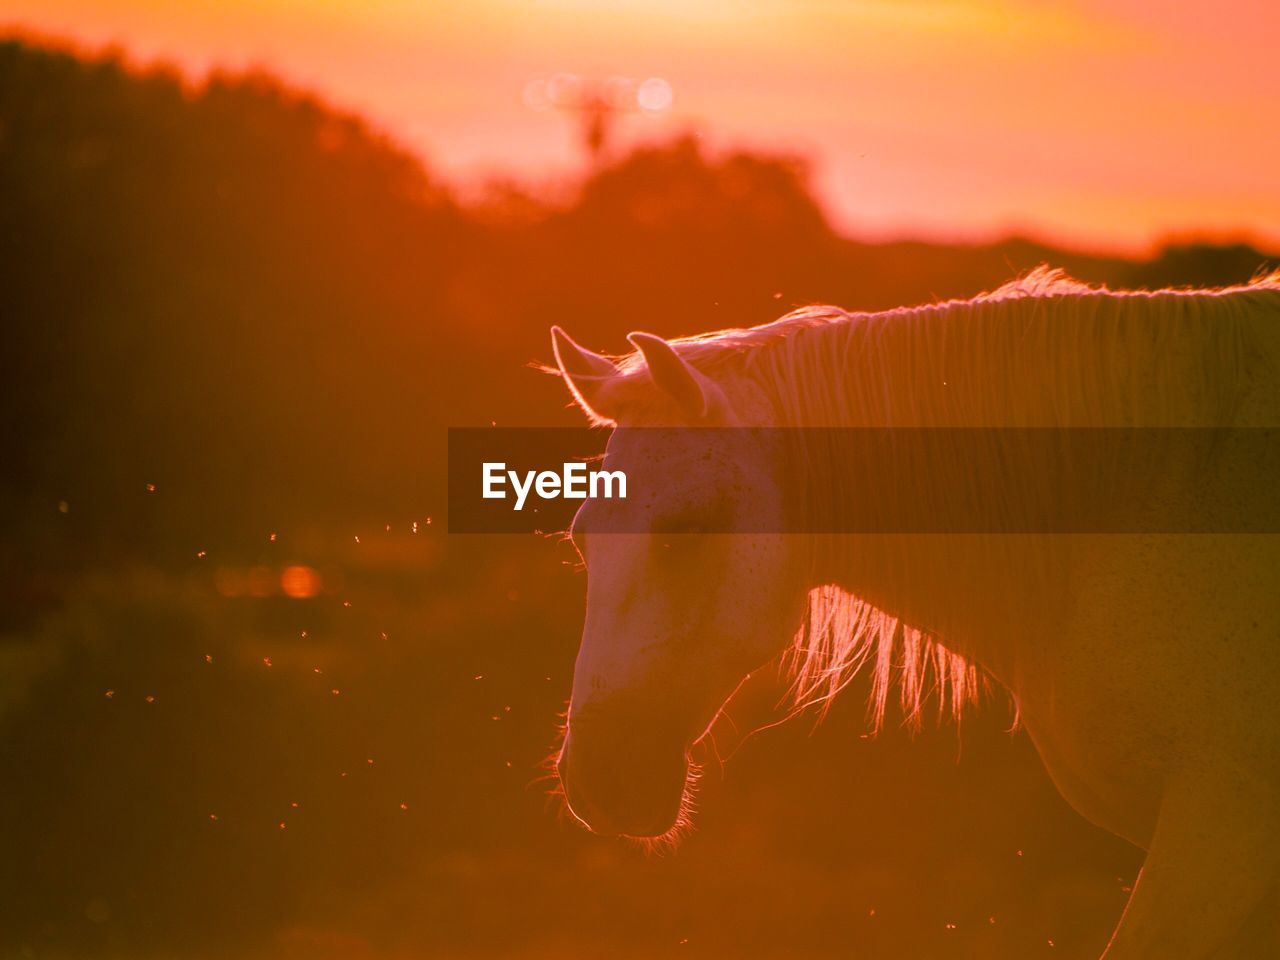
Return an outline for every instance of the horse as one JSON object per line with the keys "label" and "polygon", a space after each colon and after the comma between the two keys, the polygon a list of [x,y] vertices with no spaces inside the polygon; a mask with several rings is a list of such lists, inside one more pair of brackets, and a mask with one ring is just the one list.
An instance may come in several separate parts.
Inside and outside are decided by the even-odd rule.
{"label": "horse", "polygon": [[[827,704],[861,667],[871,671],[870,720],[880,726],[895,682],[908,721],[916,722],[931,695],[957,714],[988,683],[1005,689],[1058,790],[1082,816],[1146,851],[1144,864],[1104,955],[1107,960],[1280,956],[1280,535],[1263,530],[1047,532],[826,531],[822,524],[856,489],[862,465],[820,443],[811,427],[1170,428],[1274,427],[1280,425],[1280,272],[1237,286],[1207,290],[1109,290],[1044,267],[980,296],[877,313],[804,306],[769,324],[673,339],[633,332],[626,356],[594,354],[554,326],[555,368],[590,423],[612,429],[603,465],[625,471],[642,497],[581,505],[570,532],[588,573],[585,622],[557,770],[571,814],[597,834],[663,838],[686,823],[696,769],[690,753],[747,675],[790,651],[794,704]],[[769,428],[736,453],[730,477],[706,467],[704,428]],[[1142,477],[1141,497],[1181,510],[1202,471],[1172,469]],[[962,458],[904,484],[914,503],[965,487],[974,464]],[[1120,466],[1095,477],[1099,490],[1131,480]],[[759,523],[800,510],[808,524]],[[632,427],[668,427],[657,444]]]}

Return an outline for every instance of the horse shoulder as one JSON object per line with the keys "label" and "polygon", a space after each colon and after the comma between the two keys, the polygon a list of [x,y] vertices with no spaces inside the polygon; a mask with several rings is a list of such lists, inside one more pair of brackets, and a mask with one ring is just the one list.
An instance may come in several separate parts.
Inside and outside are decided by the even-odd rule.
{"label": "horse shoulder", "polygon": [[1063,795],[1087,818],[1144,848],[1149,844],[1162,799],[1163,785],[1176,771],[1195,768],[1212,758],[1235,757],[1280,788],[1280,716],[1271,707],[1280,697],[1280,598],[1275,582],[1280,566],[1280,539],[1259,534],[1078,537],[1079,569],[1073,604],[1022,669],[1015,691],[1026,727]]}

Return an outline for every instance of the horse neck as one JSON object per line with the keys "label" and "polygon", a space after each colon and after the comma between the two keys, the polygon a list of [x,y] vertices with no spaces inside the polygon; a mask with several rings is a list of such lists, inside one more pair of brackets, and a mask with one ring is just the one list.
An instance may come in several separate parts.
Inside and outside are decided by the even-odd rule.
{"label": "horse neck", "polygon": [[[773,425],[788,427],[999,427],[1198,426],[1231,423],[1239,412],[1240,390],[1251,335],[1243,318],[1262,309],[1259,298],[1268,298],[1274,314],[1275,291],[1223,295],[1081,296],[998,298],[876,315],[848,315],[835,310],[799,319],[798,329],[776,337],[752,356],[747,368],[772,400]],[[1027,638],[1043,636],[1040,628],[1061,621],[1074,589],[1072,538],[1020,535],[845,535],[815,534],[810,587],[837,585],[900,624],[923,632],[1008,682],[1036,652],[1026,649]],[[804,503],[810,530],[838,531],[840,524],[829,522],[854,489],[859,463],[844,462],[796,431],[783,476],[801,479],[793,495]],[[918,477],[909,495],[946,500],[955,477],[939,474]]]}
{"label": "horse neck", "polygon": [[[1034,310],[1053,310],[1052,304],[1021,302],[962,305],[856,318],[807,331],[792,344],[780,344],[764,374],[778,398],[778,423],[791,427],[886,428],[1095,424],[1122,417],[1123,400],[1111,398],[1116,411],[1094,403],[1100,392],[1068,380],[1062,370],[1035,370],[1034,355],[1056,356],[1055,344],[1046,344],[1045,322],[1027,323]],[[827,532],[815,535],[811,588],[834,583],[905,626],[920,631],[1003,678],[1017,673],[1024,638],[1060,611],[1070,573],[1067,553],[1048,537],[977,534],[840,534],[843,508],[868,488],[859,482],[868,465],[850,460],[847,445],[827,443],[820,430],[798,429],[791,453],[803,488],[792,492],[804,505],[808,529]],[[909,488],[884,488],[882,495],[908,498],[901,503],[947,503],[954,499],[958,477],[939,471],[913,475]],[[1085,303],[1086,316],[1071,318],[1079,329],[1105,324],[1115,302]],[[1120,344],[1101,342],[1098,357],[1075,358],[1100,370],[1113,366]],[[1081,339],[1073,328],[1064,339]]]}
{"label": "horse neck", "polygon": [[1036,625],[1052,622],[1063,603],[1062,596],[1046,588],[1055,573],[1066,576],[1066,554],[1032,541],[1037,538],[1005,538],[976,534],[853,534],[832,536],[826,549],[817,550],[811,587],[834,584],[902,624],[921,633],[1008,683],[1014,679],[1025,661],[1024,639],[1037,634]]}

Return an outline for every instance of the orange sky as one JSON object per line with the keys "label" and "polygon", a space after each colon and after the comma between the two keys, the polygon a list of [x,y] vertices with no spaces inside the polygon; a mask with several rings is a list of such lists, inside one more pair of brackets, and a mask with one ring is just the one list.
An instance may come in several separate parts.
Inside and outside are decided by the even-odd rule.
{"label": "orange sky", "polygon": [[691,126],[713,144],[742,144],[804,152],[815,160],[815,181],[838,226],[860,235],[984,238],[1015,231],[1077,245],[1138,252],[1165,235],[1247,236],[1280,249],[1280,3],[1264,0],[735,0],[170,0],[0,0],[0,22],[97,45],[116,41],[141,60],[163,57],[200,72],[212,65],[262,65],[371,117],[456,181],[506,170],[539,179],[576,168],[582,157],[565,116],[532,111],[521,97],[530,76],[563,71],[601,78],[616,74],[665,77],[675,90],[674,107],[661,117],[630,117],[620,131],[627,136],[658,136]]}

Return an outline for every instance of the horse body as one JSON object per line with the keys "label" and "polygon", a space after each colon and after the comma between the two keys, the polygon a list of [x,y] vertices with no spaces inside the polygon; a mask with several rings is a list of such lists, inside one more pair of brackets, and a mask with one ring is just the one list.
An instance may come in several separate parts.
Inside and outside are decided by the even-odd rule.
{"label": "horse body", "polygon": [[1061,793],[1083,816],[1148,851],[1147,860],[1108,957],[1258,957],[1276,954],[1276,931],[1242,932],[1251,917],[1255,926],[1275,914],[1280,876],[1280,729],[1274,709],[1280,692],[1280,617],[1275,581],[1280,559],[1274,537],[1201,535],[1142,539],[1111,545],[1079,573],[1081,595],[1090,599],[1054,638],[1047,657],[1014,689],[1030,735]]}
{"label": "horse body", "polygon": [[1265,774],[1280,758],[1271,705],[1280,694],[1280,613],[1275,586],[1280,557],[1273,536],[1197,535],[1105,538],[1111,542],[1077,545],[1076,608],[1023,653],[1024,668],[1011,686],[1021,718],[1061,793],[1088,819],[1145,849],[1151,849],[1164,788],[1184,768],[1236,753],[1249,759],[1250,770]]}
{"label": "horse body", "polygon": [[[588,612],[560,765],[571,808],[601,832],[660,833],[682,813],[679,801],[689,775],[687,752],[743,677],[795,634],[797,701],[819,701],[834,695],[861,665],[873,670],[873,716],[883,717],[891,675],[901,674],[903,707],[918,719],[931,667],[941,699],[958,709],[979,687],[979,669],[1006,687],[1056,786],[1081,815],[1148,851],[1146,863],[1106,955],[1109,960],[1264,956],[1280,950],[1280,711],[1280,537],[1256,533],[692,535],[673,554],[668,532],[687,523],[690,506],[744,497],[742,482],[707,491],[692,444],[642,451],[616,433],[605,460],[660,472],[662,493],[625,507],[649,534],[591,533],[578,537],[588,569]],[[1112,294],[1042,275],[988,298],[882,316],[809,311],[766,327],[675,342],[633,335],[637,353],[618,365],[555,335],[560,370],[589,416],[610,424],[813,426],[1280,426],[1275,344],[1280,336],[1280,279],[1213,293]],[[792,450],[762,449],[746,462],[752,511],[779,509],[799,477],[812,510],[835,509],[859,465],[804,446]],[[1139,480],[1144,500],[1176,509],[1186,498],[1189,474],[1176,468]],[[913,497],[945,496],[963,476],[922,476]],[[1131,482],[1118,472],[1100,483]]]}

